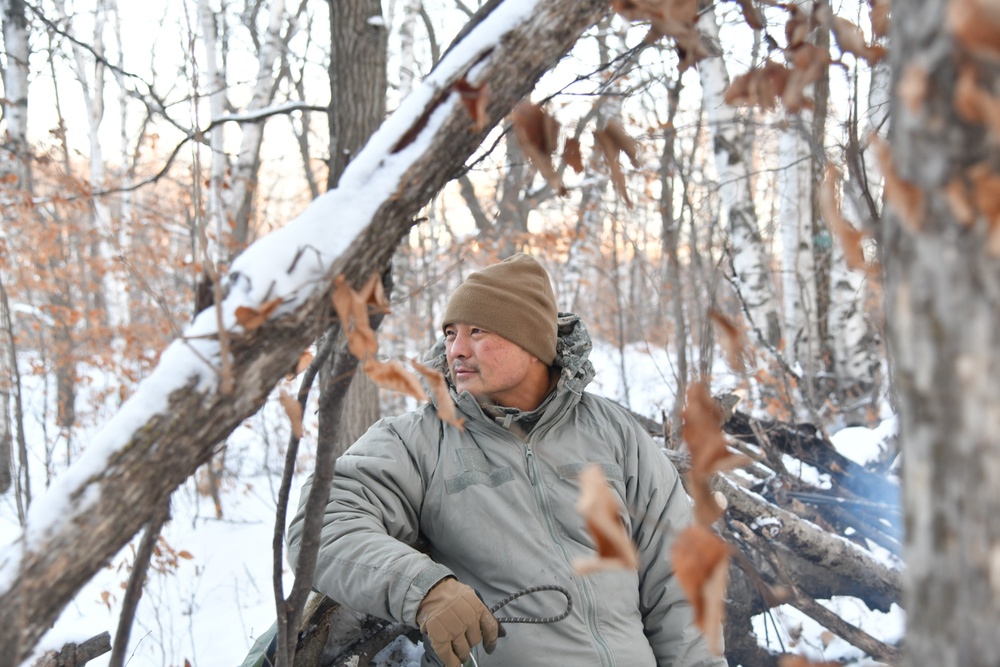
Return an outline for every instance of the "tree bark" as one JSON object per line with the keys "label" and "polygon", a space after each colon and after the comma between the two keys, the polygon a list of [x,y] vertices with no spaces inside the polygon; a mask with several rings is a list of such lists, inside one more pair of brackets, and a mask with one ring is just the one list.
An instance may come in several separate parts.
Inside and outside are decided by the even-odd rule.
{"label": "tree bark", "polygon": [[[492,126],[531,90],[538,78],[571,48],[581,34],[607,10],[604,0],[556,0],[531,6],[500,4],[481,24],[484,31],[469,32],[474,48],[454,51],[440,63],[449,66],[402,106],[398,122],[386,122],[383,135],[354,172],[352,187],[379,198],[368,202],[367,222],[352,239],[338,238],[339,245],[320,256],[313,247],[303,247],[296,261],[311,262],[320,277],[294,288],[278,283],[265,294],[266,285],[254,299],[287,298],[287,308],[278,310],[258,329],[247,331],[233,324],[229,334],[235,392],[224,393],[219,385],[196,374],[178,378],[168,366],[179,355],[190,358],[194,344],[218,347],[204,333],[196,340],[178,340],[165,352],[160,365],[99,435],[88,452],[94,452],[51,488],[41,510],[29,517],[29,529],[19,542],[0,553],[0,654],[22,660],[83,584],[116,553],[165,500],[212,453],[212,447],[263,404],[273,387],[296,363],[302,350],[317,336],[330,312],[331,280],[342,273],[357,287],[385,264],[422,205],[459,172],[487,132],[470,133],[469,116],[452,87],[476,65],[475,81],[490,81],[491,97],[486,109]],[[238,302],[235,297],[222,303],[231,322]],[[301,227],[314,224],[312,209],[297,221]],[[481,47],[483,35],[497,36],[496,47]],[[229,285],[243,287],[243,276],[231,275]],[[275,235],[297,229],[295,221]],[[275,271],[275,278],[292,268],[282,266]],[[214,316],[199,318],[199,323],[214,321]]]}
{"label": "tree bark", "polygon": [[1000,67],[992,50],[976,51],[976,34],[997,35],[997,21],[989,3],[917,0],[893,15],[891,60],[894,91],[906,80],[919,82],[926,95],[892,98],[891,160],[883,166],[886,177],[886,211],[881,228],[886,293],[885,310],[893,361],[904,456],[903,476],[908,582],[905,597],[909,612],[904,664],[977,667],[1000,664],[1000,493],[1000,423],[997,398],[1000,393],[1000,267],[995,212],[981,199],[969,199],[972,215],[962,220],[956,198],[963,187],[972,187],[977,197],[995,198],[998,158],[995,132],[958,114],[957,81],[970,78],[985,96],[1000,83]]}
{"label": "tree bark", "polygon": [[[780,317],[773,283],[761,238],[749,181],[749,166],[744,151],[745,144],[735,110],[724,103],[724,93],[731,82],[722,57],[712,57],[699,62],[698,69],[704,94],[704,107],[709,120],[722,201],[728,218],[728,244],[731,249],[733,271],[747,314],[758,337],[763,343],[776,348],[782,336]],[[708,39],[717,42],[720,36],[714,8],[701,16],[697,25]]]}
{"label": "tree bark", "polygon": [[[332,41],[331,60],[329,67],[331,94],[329,118],[330,128],[330,155],[328,188],[336,187],[348,163],[362,148],[385,118],[386,108],[387,76],[386,68],[388,32],[379,0],[366,0],[346,3],[334,0],[329,3]],[[337,454],[342,452],[368,429],[381,415],[378,387],[363,372],[357,371],[351,380],[343,406],[343,413],[332,420],[338,427],[336,433],[327,433],[330,421],[328,414],[320,414],[320,438],[334,440]],[[350,354],[344,339],[321,372],[321,384],[326,387],[331,369],[339,365],[339,357]]]}

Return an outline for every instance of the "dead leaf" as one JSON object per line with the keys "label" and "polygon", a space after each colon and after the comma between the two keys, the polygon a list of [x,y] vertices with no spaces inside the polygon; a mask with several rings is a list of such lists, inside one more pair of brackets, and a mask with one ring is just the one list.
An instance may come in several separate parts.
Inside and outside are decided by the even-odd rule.
{"label": "dead leaf", "polygon": [[241,306],[236,308],[235,315],[237,322],[248,332],[255,331],[261,327],[282,302],[282,298],[278,297],[261,305],[259,309],[247,306]]}
{"label": "dead leaf", "polygon": [[852,22],[839,16],[834,15],[831,20],[831,29],[838,47],[842,52],[851,53],[858,57],[865,59],[870,64],[874,64],[883,58],[885,54],[885,48],[879,45],[869,45],[865,39],[862,30]]}
{"label": "dead leaf", "polygon": [[455,89],[459,92],[461,101],[473,120],[473,132],[478,132],[486,128],[490,120],[486,110],[489,98],[488,84],[484,83],[480,86],[472,86],[464,77],[455,84]]}
{"label": "dead leaf", "polygon": [[178,557],[189,560],[192,560],[194,557],[191,553],[186,550],[182,550],[177,553]]}
{"label": "dead leaf", "polygon": [[786,49],[794,49],[804,44],[809,34],[814,27],[811,14],[805,11],[800,5],[793,3],[778,5],[790,13],[785,26],[785,34],[787,45]]}
{"label": "dead leaf", "polygon": [[[801,44],[792,51],[790,58],[791,69],[782,96],[782,100],[787,110],[793,113],[813,107],[813,100],[805,94],[806,87],[818,80],[828,68],[830,63],[829,52],[813,44]],[[787,50],[786,58],[790,57]]]}
{"label": "dead leaf", "polygon": [[963,63],[959,68],[959,73],[954,92],[954,106],[959,116],[970,123],[976,123],[984,125],[995,138],[1000,139],[1000,101],[985,88],[980,86],[977,80],[978,76],[978,69],[970,63]]}
{"label": "dead leaf", "polygon": [[557,147],[560,124],[539,106],[529,102],[520,102],[512,112],[512,120],[518,144],[527,157],[552,188],[564,196],[568,193],[560,176],[553,165],[551,156]]}
{"label": "dead leaf", "polygon": [[972,199],[976,209],[986,222],[988,239],[987,250],[991,256],[1000,256],[1000,177],[985,161],[975,165],[968,170],[972,193]]}
{"label": "dead leaf", "polygon": [[563,161],[577,173],[582,173],[584,169],[582,158],[581,146],[579,140],[569,137],[564,141],[563,157]]}
{"label": "dead leaf", "polygon": [[628,195],[624,174],[620,161],[620,154],[621,150],[616,139],[605,130],[594,130],[595,142],[603,155],[608,166],[611,181],[616,192],[628,207],[632,208],[632,203]]}
{"label": "dead leaf", "polygon": [[901,178],[896,171],[887,143],[876,135],[872,140],[872,145],[879,163],[879,167],[884,178],[884,193],[886,199],[899,215],[902,222],[912,231],[918,231],[923,228],[923,193],[917,186]]}
{"label": "dead leaf", "polygon": [[889,30],[889,15],[891,8],[891,0],[870,0],[870,17],[872,28],[873,36],[879,38],[884,38],[888,36]]}
{"label": "dead leaf", "polygon": [[927,69],[917,63],[910,63],[905,69],[897,85],[896,93],[910,111],[915,114],[919,112],[928,94],[929,80]]}
{"label": "dead leaf", "polygon": [[290,420],[293,437],[301,439],[303,435],[303,429],[302,422],[303,414],[302,407],[298,400],[282,389],[279,399],[281,404]]}
{"label": "dead leaf", "polygon": [[695,623],[705,636],[711,650],[716,654],[720,654],[722,625],[725,607],[725,591],[728,579],[729,557],[729,547],[712,531],[702,526],[694,525],[685,529],[678,537],[671,551],[675,574],[694,610]]}
{"label": "dead leaf", "polygon": [[296,363],[296,366],[293,373],[289,374],[291,377],[286,376],[287,380],[293,378],[299,375],[307,369],[314,359],[313,353],[309,350],[304,350]]}
{"label": "dead leaf", "polygon": [[360,360],[364,360],[375,355],[378,349],[378,345],[374,332],[370,327],[367,303],[365,299],[347,284],[345,276],[341,274],[334,281],[335,288],[332,297],[333,306],[341,323],[342,330],[347,340],[349,351]]}
{"label": "dead leaf", "polygon": [[765,26],[762,16],[753,3],[753,0],[736,0],[740,7],[745,20],[749,27],[755,30],[763,30]]}
{"label": "dead leaf", "polygon": [[688,388],[685,407],[683,413],[682,436],[690,451],[692,462],[691,474],[706,479],[717,472],[747,464],[747,457],[731,454],[721,427],[722,411],[703,382],[694,382]]}
{"label": "dead leaf", "polygon": [[375,271],[358,293],[360,298],[369,309],[369,313],[378,313],[387,314],[391,313],[391,305],[385,292],[381,276],[378,272]]}
{"label": "dead leaf", "polygon": [[705,43],[696,27],[698,16],[698,0],[613,0],[612,8],[628,20],[634,22],[649,22],[650,30],[645,39],[646,42],[653,42],[665,36],[673,38],[681,59],[677,67],[682,74],[686,69],[703,59],[714,55]]}
{"label": "dead leaf", "polygon": [[716,327],[719,334],[719,342],[724,352],[727,363],[734,372],[745,373],[749,362],[753,357],[753,352],[748,348],[746,337],[743,331],[737,324],[720,312],[714,309],[709,309],[708,313],[709,317]]}
{"label": "dead leaf", "polygon": [[426,394],[418,378],[403,367],[398,361],[392,360],[383,363],[373,359],[369,359],[363,364],[364,371],[373,382],[384,388],[408,395],[418,400],[423,401],[427,400]]}
{"label": "dead leaf", "polygon": [[725,102],[732,106],[741,105],[756,106],[764,110],[773,110],[776,106],[777,99],[782,96],[791,71],[782,65],[768,59],[762,67],[752,69],[734,79],[724,95]]}
{"label": "dead leaf", "polygon": [[950,0],[947,6],[945,19],[948,30],[955,36],[956,40],[962,47],[975,55],[995,62],[1000,60],[1000,8],[994,0]]}
{"label": "dead leaf", "polygon": [[839,240],[843,248],[845,261],[850,269],[872,273],[874,268],[866,262],[863,246],[863,240],[867,235],[853,226],[843,217],[840,205],[837,200],[836,191],[837,184],[841,179],[835,167],[829,166],[826,173],[826,177],[822,183],[818,195],[819,205],[822,216],[833,233]]}
{"label": "dead leaf", "polygon": [[638,570],[638,559],[636,547],[627,533],[619,514],[620,507],[600,468],[594,464],[584,468],[579,477],[580,485],[580,494],[577,504],[577,509],[583,516],[596,545],[597,554],[595,558],[576,560],[573,565],[578,574],[583,575],[606,569],[627,569]]}
{"label": "dead leaf", "polygon": [[415,360],[411,360],[411,364],[426,380],[436,400],[436,405],[439,417],[444,421],[454,426],[460,431],[464,431],[464,419],[458,416],[457,409],[449,391],[446,379],[440,371],[420,363]]}

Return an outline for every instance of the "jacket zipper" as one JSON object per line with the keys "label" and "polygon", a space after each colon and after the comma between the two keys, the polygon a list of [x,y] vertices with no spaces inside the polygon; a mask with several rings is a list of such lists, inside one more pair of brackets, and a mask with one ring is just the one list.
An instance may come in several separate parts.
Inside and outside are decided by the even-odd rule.
{"label": "jacket zipper", "polygon": [[[572,558],[566,549],[555,528],[551,512],[542,485],[537,483],[538,478],[537,463],[530,444],[525,442],[525,452],[527,471],[534,493],[536,502],[540,509],[547,529],[553,542],[559,548],[564,560],[572,566]],[[596,617],[596,608],[590,584],[584,578],[580,578],[580,586],[584,594],[586,605],[586,617],[589,628],[602,654],[602,664],[608,667],[613,667],[615,663],[610,648],[597,628]]]}

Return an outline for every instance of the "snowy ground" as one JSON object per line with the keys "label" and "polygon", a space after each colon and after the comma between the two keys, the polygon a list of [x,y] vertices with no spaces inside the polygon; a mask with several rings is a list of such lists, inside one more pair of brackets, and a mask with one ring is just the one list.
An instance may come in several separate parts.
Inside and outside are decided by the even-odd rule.
{"label": "snowy ground", "polygon": [[[254,639],[274,622],[271,543],[282,450],[288,436],[285,415],[275,400],[231,436],[226,465],[239,470],[238,480],[223,490],[224,519],[216,519],[212,500],[197,490],[197,479],[192,479],[173,495],[172,520],[165,526],[160,552],[155,560],[132,633],[129,663],[132,667],[181,667],[187,662],[194,667],[237,666],[243,661]],[[106,630],[114,633],[132,554],[140,535],[83,589],[35,651],[60,648],[67,641],[81,641]],[[775,649],[794,650],[815,659],[857,661],[859,651],[827,633],[792,608],[782,607],[756,619],[757,633]],[[653,417],[673,408],[673,370],[666,354],[636,346],[627,355],[628,398],[633,409]],[[873,613],[854,598],[842,598],[825,603],[873,635],[887,641],[897,641],[903,634],[903,612],[895,607],[890,614]],[[617,349],[601,346],[591,355],[599,374],[591,389],[621,401],[626,397]],[[839,432],[833,440],[840,451],[861,463],[877,453],[884,432],[853,427]],[[12,494],[0,498],[0,546],[12,542],[19,533]],[[395,655],[379,662],[384,666],[419,665],[417,653],[398,646]],[[301,457],[291,505],[297,505],[298,487],[312,465],[308,449]],[[29,387],[31,415],[42,414],[43,387]],[[51,425],[45,434],[37,419],[30,424],[29,441],[42,442],[54,436]],[[306,433],[315,433],[315,413],[307,412]],[[43,470],[42,455],[36,452],[35,471]],[[89,664],[106,667],[107,655]],[[36,491],[45,487],[45,478],[35,479]],[[287,570],[284,579],[286,592],[291,582]],[[881,429],[895,428],[890,419]],[[92,390],[102,379],[94,378]]]}

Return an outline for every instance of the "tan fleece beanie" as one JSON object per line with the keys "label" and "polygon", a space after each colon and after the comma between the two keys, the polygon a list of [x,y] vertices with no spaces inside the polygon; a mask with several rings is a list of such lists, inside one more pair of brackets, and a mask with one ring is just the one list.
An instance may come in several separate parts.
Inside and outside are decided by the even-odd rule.
{"label": "tan fleece beanie", "polygon": [[552,364],[556,355],[557,323],[557,309],[554,295],[547,272],[533,257],[519,253],[471,274],[452,296],[445,311],[443,327],[457,323],[481,327],[516,344],[548,365]]}

